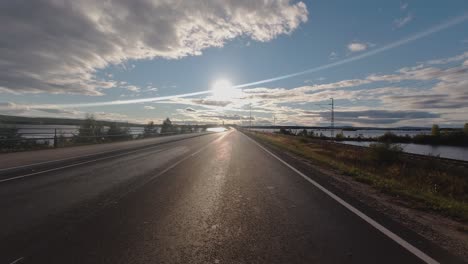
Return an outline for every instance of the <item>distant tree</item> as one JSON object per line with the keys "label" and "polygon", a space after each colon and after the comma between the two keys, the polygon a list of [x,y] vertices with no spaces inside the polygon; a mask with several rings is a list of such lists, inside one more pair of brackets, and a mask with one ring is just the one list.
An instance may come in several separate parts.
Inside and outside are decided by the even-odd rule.
{"label": "distant tree", "polygon": [[149,121],[147,125],[145,125],[144,130],[144,137],[148,137],[156,135],[156,127],[153,121]]}
{"label": "distant tree", "polygon": [[188,125],[182,125],[181,128],[181,133],[191,133],[192,131],[192,127]]}
{"label": "distant tree", "polygon": [[104,135],[102,126],[96,121],[93,115],[87,114],[84,121],[82,122],[78,131],[78,135],[75,140],[78,142],[87,143],[95,143],[101,141],[102,141]]}
{"label": "distant tree", "polygon": [[434,136],[438,136],[436,137],[440,136],[440,129],[438,125],[437,124],[433,124],[431,131],[431,134]]}
{"label": "distant tree", "polygon": [[115,123],[111,123],[108,130],[107,131],[106,136],[107,134],[107,140],[111,141],[126,140],[130,139],[131,137],[128,127],[122,127],[118,125],[120,124]]}
{"label": "distant tree", "polygon": [[26,138],[22,137],[20,131],[15,127],[6,126],[4,127],[0,127],[0,152],[6,152],[23,150],[32,149],[45,148],[49,147],[48,141],[40,141],[29,139],[28,141]]}
{"label": "distant tree", "polygon": [[292,134],[291,130],[288,130],[284,128],[280,128],[279,134],[280,133],[281,134],[288,135],[292,135]]}
{"label": "distant tree", "polygon": [[335,137],[336,137],[337,140],[343,140],[345,137],[342,131],[338,133],[337,133]]}
{"label": "distant tree", "polygon": [[20,144],[21,135],[18,133],[18,129],[15,127],[0,127],[0,149],[3,150],[11,150],[17,148]]}
{"label": "distant tree", "polygon": [[308,134],[307,130],[305,129],[304,129],[297,134],[300,136],[307,136]]}
{"label": "distant tree", "polygon": [[161,133],[171,133],[175,132],[174,126],[173,125],[170,119],[168,118],[166,118],[163,122],[161,130]]}
{"label": "distant tree", "polygon": [[465,135],[467,135],[468,137],[468,123],[465,123],[464,127],[464,131]]}

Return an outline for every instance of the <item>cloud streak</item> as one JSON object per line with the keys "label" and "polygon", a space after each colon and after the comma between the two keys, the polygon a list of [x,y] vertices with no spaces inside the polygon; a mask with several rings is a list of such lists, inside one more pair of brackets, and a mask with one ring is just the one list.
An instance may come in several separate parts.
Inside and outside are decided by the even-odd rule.
{"label": "cloud streak", "polygon": [[[236,85],[232,87],[236,88],[244,88],[253,86],[277,81],[298,76],[320,71],[366,58],[409,43],[436,33],[440,31],[464,22],[468,19],[468,14],[464,14],[464,15],[456,17],[443,23],[437,25],[424,31],[419,32],[411,36],[361,54],[349,58],[299,72],[268,79],[244,84]],[[162,101],[179,98],[189,97],[213,93],[211,90],[167,96],[163,96],[140,99],[126,100],[120,100],[103,102],[68,104],[60,104],[56,107],[65,108],[70,108],[93,107],[100,106],[117,105],[141,103]]]}
{"label": "cloud streak", "polygon": [[459,24],[465,22],[468,18],[468,13],[444,22],[428,29],[417,33],[413,35],[408,37],[391,43],[383,46],[355,56],[342,60],[320,66],[299,72],[294,73],[258,81],[237,85],[234,87],[239,88],[249,87],[281,80],[295,77],[324,70],[327,69],[339,66],[369,57],[401,46],[428,36],[436,33],[443,30]]}
{"label": "cloud streak", "polygon": [[408,14],[407,16],[400,18],[394,20],[394,25],[396,28],[400,28],[404,26],[410,22],[412,21],[413,17],[411,14]]}

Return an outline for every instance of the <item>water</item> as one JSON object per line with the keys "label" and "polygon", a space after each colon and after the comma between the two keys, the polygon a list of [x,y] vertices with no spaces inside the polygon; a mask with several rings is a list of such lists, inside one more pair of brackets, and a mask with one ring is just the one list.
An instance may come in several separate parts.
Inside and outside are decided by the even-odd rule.
{"label": "water", "polygon": [[[37,142],[44,142],[48,140],[49,144],[53,144],[53,139],[56,133],[57,136],[63,136],[69,138],[78,135],[79,130],[79,126],[73,125],[26,125],[19,124],[15,125],[5,125],[8,127],[14,127],[18,129],[18,133],[24,138],[33,139],[38,139]],[[144,133],[144,127],[129,127],[129,133],[135,138],[136,138]],[[161,132],[161,126],[155,126],[153,131],[157,134]],[[194,132],[201,132],[203,128],[199,128]],[[108,127],[103,127],[103,132],[107,131]]]}
{"label": "water", "polygon": [[[403,148],[403,152],[415,154],[426,155],[439,156],[445,158],[468,161],[468,147],[446,146],[440,146],[416,144],[411,143],[409,144],[398,144]],[[376,142],[362,141],[361,142],[355,141],[343,141],[339,143],[368,147],[372,143]]]}
{"label": "water", "polygon": [[[63,136],[69,138],[78,135],[79,131],[79,126],[71,125],[28,125],[18,124],[13,126],[9,125],[5,125],[8,127],[14,127],[18,129],[17,133],[23,138],[30,139],[38,139],[34,142],[41,144],[47,144],[53,147],[54,141],[54,136],[57,135],[58,137]],[[144,127],[129,127],[129,133],[135,138],[144,133]],[[159,133],[161,127],[155,127],[155,132]],[[103,132],[107,131],[108,127],[103,127]]]}
{"label": "water", "polygon": [[[468,147],[446,146],[439,146],[416,144],[399,144],[404,148],[404,152],[423,155],[439,156],[445,158],[468,161]],[[342,132],[346,138],[373,138],[381,136],[387,132],[391,132],[397,135],[402,136],[408,135],[412,137],[419,134],[430,134],[431,130],[367,130],[343,131],[336,129],[335,134]],[[341,143],[352,145],[363,146],[367,147],[373,142],[365,141],[342,141]],[[328,137],[330,136],[330,129],[305,129],[309,132],[313,132],[318,135],[322,134]],[[251,129],[254,131],[266,132],[268,133],[279,132],[279,129]],[[296,134],[302,131],[302,129],[291,129],[292,134]]]}
{"label": "water", "polygon": [[[23,137],[26,138],[53,138],[56,132],[57,136],[72,137],[78,134],[79,126],[69,125],[14,125],[18,129],[18,133]],[[141,127],[129,127],[129,133],[135,137],[139,135],[143,134],[145,128]],[[104,133],[109,127],[103,127]],[[154,129],[159,133],[159,126]]]}
{"label": "water", "polygon": [[[373,138],[378,137],[383,135],[387,132],[391,132],[396,135],[401,136],[405,136],[407,135],[411,137],[415,136],[419,134],[429,134],[432,132],[428,129],[429,130],[374,130],[370,129],[366,130],[365,129],[361,130],[356,130],[352,131],[335,129],[335,135],[341,132],[345,137],[356,138],[360,137],[361,138]],[[308,133],[313,132],[318,135],[322,134],[325,136],[329,137],[332,132],[328,129],[306,129]],[[268,133],[279,132],[279,129],[262,129],[256,128],[251,131],[267,132]],[[299,133],[304,129],[291,129],[291,133],[295,134]]]}

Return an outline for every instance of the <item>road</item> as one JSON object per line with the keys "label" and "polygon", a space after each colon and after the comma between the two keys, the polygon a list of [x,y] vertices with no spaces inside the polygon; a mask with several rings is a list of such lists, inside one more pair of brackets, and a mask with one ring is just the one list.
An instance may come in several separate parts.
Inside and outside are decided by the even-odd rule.
{"label": "road", "polygon": [[[16,168],[11,171],[4,167],[0,179],[16,178],[0,183],[0,263],[414,263],[455,262],[456,260],[436,246],[352,200],[348,200],[338,192],[328,188],[325,182],[315,172],[304,169],[280,153],[264,149],[241,132],[231,130],[226,132],[206,135],[174,141],[167,140],[160,144],[140,149],[127,150],[80,160],[58,162],[38,166],[33,173]],[[37,165],[25,168],[31,171]],[[20,177],[26,173],[32,176]]]}

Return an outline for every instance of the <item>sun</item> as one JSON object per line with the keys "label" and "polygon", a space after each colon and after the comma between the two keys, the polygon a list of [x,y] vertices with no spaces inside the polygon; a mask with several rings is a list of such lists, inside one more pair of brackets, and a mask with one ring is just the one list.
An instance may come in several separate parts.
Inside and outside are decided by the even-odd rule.
{"label": "sun", "polygon": [[214,82],[212,86],[212,93],[214,98],[219,99],[226,100],[233,99],[240,96],[240,90],[233,87],[232,83],[228,80],[224,79],[219,79]]}

